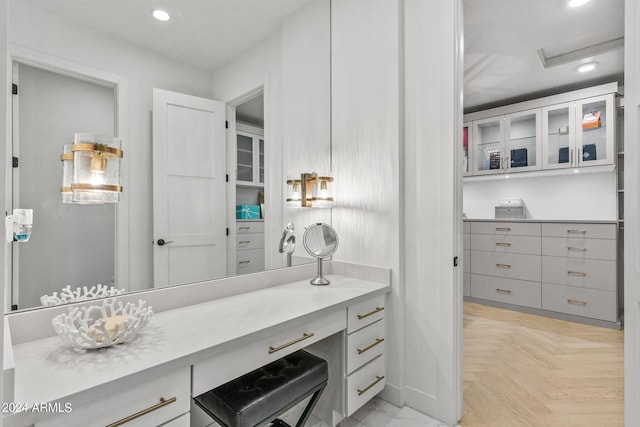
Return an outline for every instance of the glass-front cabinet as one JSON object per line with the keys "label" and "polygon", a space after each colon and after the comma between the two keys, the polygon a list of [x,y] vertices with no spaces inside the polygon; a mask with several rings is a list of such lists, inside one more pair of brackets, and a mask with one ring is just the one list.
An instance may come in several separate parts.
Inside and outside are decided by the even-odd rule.
{"label": "glass-front cabinet", "polygon": [[472,159],[472,128],[471,123],[463,123],[463,131],[462,168],[463,176],[472,175],[473,166]]}
{"label": "glass-front cabinet", "polygon": [[254,133],[241,130],[236,130],[236,136],[237,178],[237,184],[249,186],[263,186],[265,173],[264,168],[264,137],[258,133]]}
{"label": "glass-front cabinet", "polygon": [[541,168],[540,158],[541,148],[540,125],[540,109],[522,112],[507,115],[505,118],[506,124],[505,153],[506,157],[505,164],[507,171],[518,171],[537,170]]}
{"label": "glass-front cabinet", "polygon": [[503,116],[473,121],[473,157],[475,162],[473,171],[474,175],[492,174],[504,172],[503,168],[504,124]]}
{"label": "glass-front cabinet", "polygon": [[543,152],[545,169],[572,168],[614,164],[615,125],[614,121],[615,107],[614,94],[610,94],[543,108]]}

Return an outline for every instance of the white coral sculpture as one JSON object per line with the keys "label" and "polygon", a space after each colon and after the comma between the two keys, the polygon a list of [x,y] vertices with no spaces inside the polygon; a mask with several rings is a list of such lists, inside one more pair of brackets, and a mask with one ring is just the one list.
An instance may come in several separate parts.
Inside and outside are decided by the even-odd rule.
{"label": "white coral sculpture", "polygon": [[147,325],[153,313],[152,307],[146,305],[145,301],[139,300],[137,305],[129,302],[124,306],[121,301],[112,300],[103,300],[102,306],[78,307],[72,307],[67,314],[61,314],[52,319],[52,325],[57,334],[68,344],[76,348],[91,349],[106,347],[130,341],[143,327]]}
{"label": "white coral sculpture", "polygon": [[98,284],[89,288],[86,286],[72,290],[70,285],[62,289],[59,295],[54,291],[52,296],[46,295],[40,297],[40,301],[43,306],[53,306],[92,299],[118,296],[124,293],[126,289],[119,289],[112,286],[108,287],[101,284]]}

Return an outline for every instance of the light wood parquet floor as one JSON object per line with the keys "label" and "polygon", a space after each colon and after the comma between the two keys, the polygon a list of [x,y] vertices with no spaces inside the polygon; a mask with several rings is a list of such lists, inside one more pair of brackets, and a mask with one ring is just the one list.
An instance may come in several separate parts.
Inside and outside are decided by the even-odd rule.
{"label": "light wood parquet floor", "polygon": [[615,427],[624,425],[623,406],[623,332],[464,302],[464,416],[459,425],[466,427],[570,426],[582,427]]}

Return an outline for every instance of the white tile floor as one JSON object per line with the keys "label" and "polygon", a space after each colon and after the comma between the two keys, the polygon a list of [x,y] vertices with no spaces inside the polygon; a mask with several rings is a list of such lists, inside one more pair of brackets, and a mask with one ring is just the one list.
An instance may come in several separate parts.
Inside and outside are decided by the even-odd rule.
{"label": "white tile floor", "polygon": [[340,423],[338,427],[447,427],[447,425],[425,415],[408,407],[398,408],[379,398],[374,398],[351,416]]}

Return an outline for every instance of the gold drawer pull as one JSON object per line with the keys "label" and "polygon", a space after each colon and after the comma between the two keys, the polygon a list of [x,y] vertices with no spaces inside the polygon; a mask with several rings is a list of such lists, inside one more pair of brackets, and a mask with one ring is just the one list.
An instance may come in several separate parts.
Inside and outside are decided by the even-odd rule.
{"label": "gold drawer pull", "polygon": [[511,290],[502,289],[498,288],[496,288],[496,292],[504,294],[511,294]]}
{"label": "gold drawer pull", "polygon": [[587,303],[588,302],[584,301],[568,299],[567,302],[570,304],[585,306]]}
{"label": "gold drawer pull", "polygon": [[568,231],[567,229],[567,233],[582,234],[586,234],[587,231],[585,230],[573,230],[569,229]]}
{"label": "gold drawer pull", "polygon": [[367,351],[381,343],[384,342],[384,338],[376,338],[375,342],[371,344],[363,349],[357,349],[357,351],[358,355],[359,355]]}
{"label": "gold drawer pull", "polygon": [[165,398],[160,398],[160,403],[134,414],[108,425],[107,427],[116,427],[121,426],[127,423],[150,413],[163,407],[176,402],[177,398],[173,397],[167,400],[163,399]]}
{"label": "gold drawer pull", "polygon": [[368,313],[364,314],[358,314],[357,316],[358,320],[361,320],[372,315],[384,310],[384,307],[376,307],[376,309]]}
{"label": "gold drawer pull", "polygon": [[511,231],[511,228],[509,227],[496,227],[496,231]]}
{"label": "gold drawer pull", "polygon": [[509,243],[498,242],[497,241],[496,246],[509,247],[513,244]]}
{"label": "gold drawer pull", "polygon": [[357,388],[358,396],[360,396],[365,393],[374,386],[385,378],[385,376],[376,376],[376,380],[368,386],[361,390]]}
{"label": "gold drawer pull", "polygon": [[509,264],[498,264],[500,263],[496,264],[496,267],[501,268],[511,268],[511,265]]}
{"label": "gold drawer pull", "polygon": [[584,277],[588,274],[586,272],[570,271],[568,271],[568,274],[571,275]]}
{"label": "gold drawer pull", "polygon": [[570,251],[585,251],[588,249],[585,247],[574,247],[570,246],[566,248]]}
{"label": "gold drawer pull", "polygon": [[312,337],[314,336],[314,333],[303,333],[303,336],[299,338],[287,343],[277,347],[274,347],[270,346],[269,349],[268,353],[271,354],[293,345],[297,343]]}

